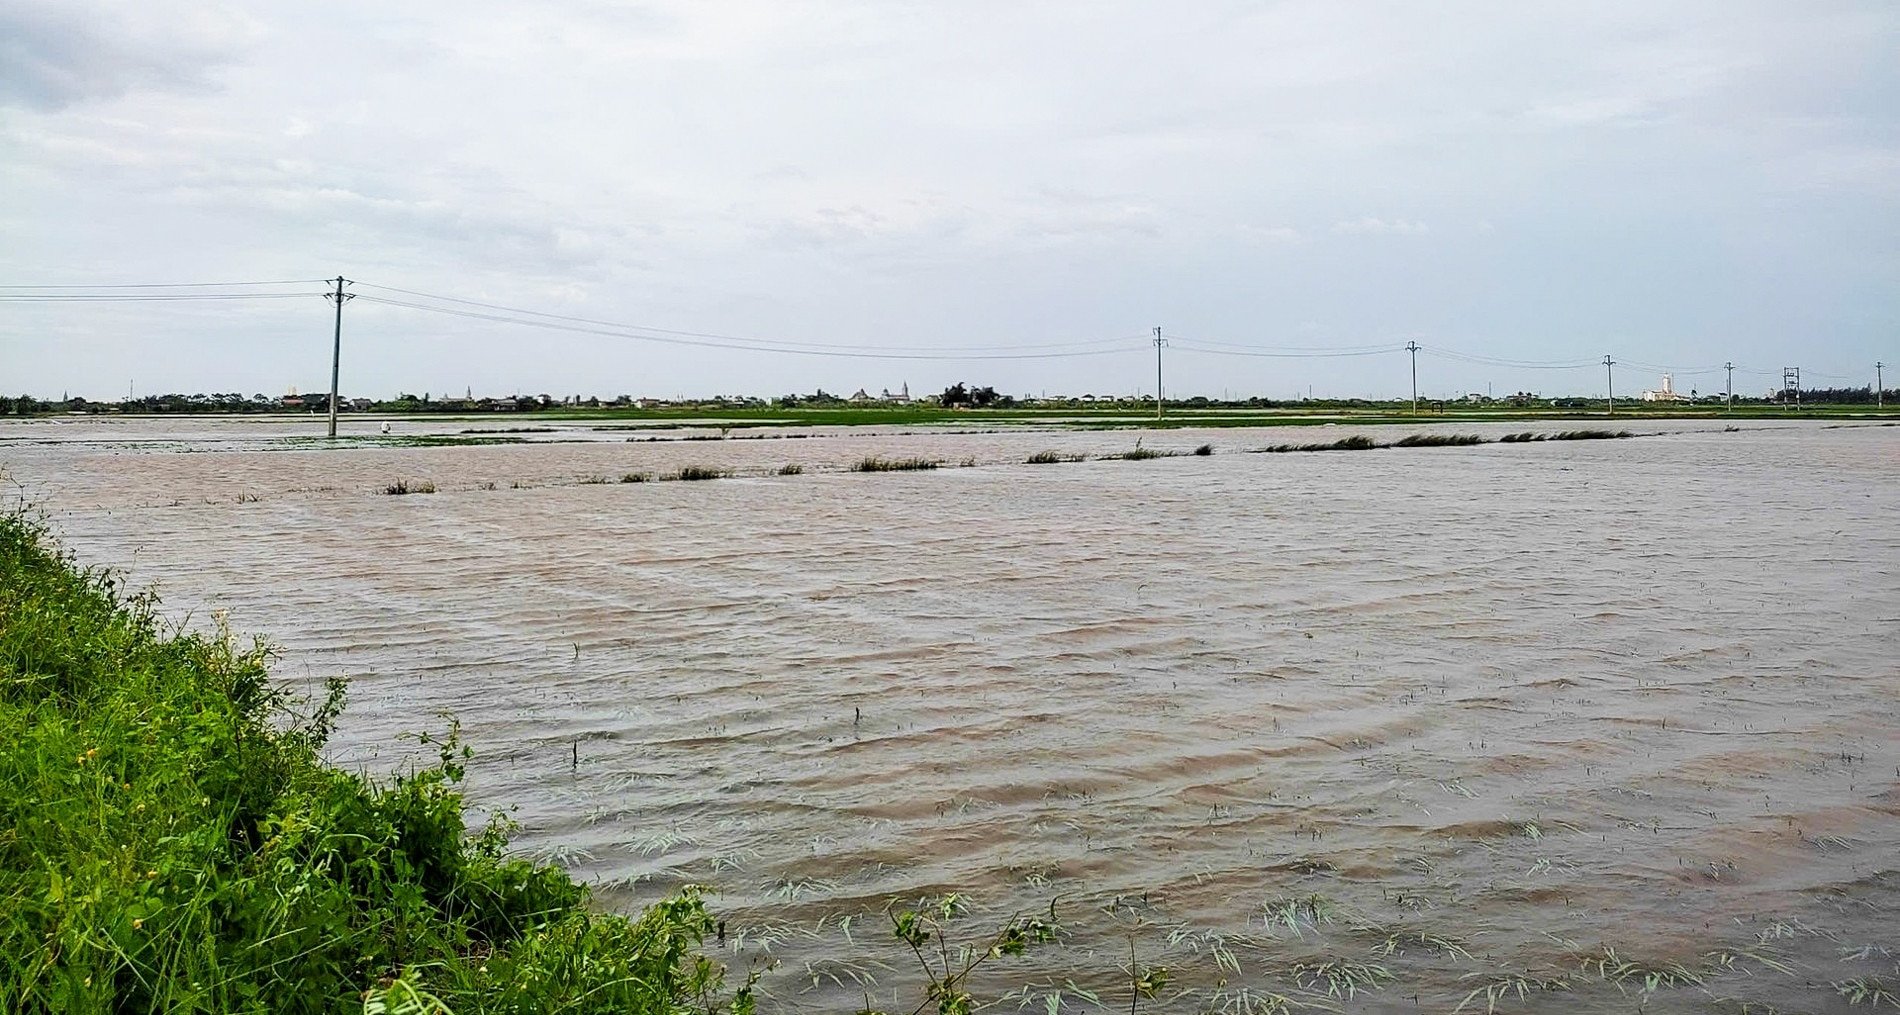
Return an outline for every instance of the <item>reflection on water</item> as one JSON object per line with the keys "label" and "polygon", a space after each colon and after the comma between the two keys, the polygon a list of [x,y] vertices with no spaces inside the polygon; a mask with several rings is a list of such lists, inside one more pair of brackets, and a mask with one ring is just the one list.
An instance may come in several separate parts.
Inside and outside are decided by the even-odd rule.
{"label": "reflection on water", "polygon": [[[1273,992],[1361,1011],[1465,1010],[1739,1010],[1721,997],[1845,1011],[1836,983],[1895,975],[1893,913],[1900,896],[1899,429],[1634,423],[1640,440],[1252,456],[1242,449],[1337,436],[1321,428],[1137,432],[732,431],[724,441],[642,440],[575,425],[509,445],[314,449],[284,439],[310,426],[256,421],[94,422],[0,426],[0,459],[86,562],[121,564],[179,614],[218,611],[282,644],[284,679],[352,678],[351,705],[334,747],[339,762],[388,768],[405,756],[396,734],[458,717],[477,751],[470,796],[521,821],[519,844],[600,880],[609,903],[631,907],[687,880],[717,885],[731,961],[780,960],[766,980],[778,1007],[833,1011],[914,988],[914,960],[888,936],[887,902],[954,889],[975,900],[971,937],[1016,911],[1058,909],[1065,944],[995,965],[984,990],[1126,1007],[1128,951],[1175,974],[1154,1010],[1245,1010]],[[1135,444],[1159,449],[1215,444],[1214,457],[1024,465],[1034,451],[1099,455]],[[740,478],[698,483],[593,483],[691,464],[737,469]],[[842,470],[865,454],[943,459],[938,472],[861,475]],[[395,479],[436,482],[435,495],[383,496]]]}

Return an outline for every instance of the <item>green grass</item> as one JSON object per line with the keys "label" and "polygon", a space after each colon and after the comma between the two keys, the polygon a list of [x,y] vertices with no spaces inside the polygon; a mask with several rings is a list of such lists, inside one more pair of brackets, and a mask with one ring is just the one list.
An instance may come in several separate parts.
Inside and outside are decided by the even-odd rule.
{"label": "green grass", "polygon": [[467,752],[453,735],[423,739],[437,761],[382,783],[322,765],[319,754],[342,706],[341,683],[316,706],[299,706],[270,683],[265,646],[220,635],[173,633],[157,622],[153,598],[126,594],[111,576],[79,570],[51,548],[37,523],[11,514],[0,519],[0,786],[0,1011],[15,1013],[223,1012],[356,1013],[420,1003],[413,1011],[495,1012],[678,1012],[709,1004],[720,972],[697,948],[714,924],[696,890],[656,903],[638,918],[598,915],[587,908],[588,891],[560,870],[508,856],[503,825],[468,834],[459,789]]}
{"label": "green grass", "polygon": [[852,464],[851,472],[879,472],[933,470],[939,467],[939,461],[914,457],[895,459],[887,459],[876,456],[868,456]]}

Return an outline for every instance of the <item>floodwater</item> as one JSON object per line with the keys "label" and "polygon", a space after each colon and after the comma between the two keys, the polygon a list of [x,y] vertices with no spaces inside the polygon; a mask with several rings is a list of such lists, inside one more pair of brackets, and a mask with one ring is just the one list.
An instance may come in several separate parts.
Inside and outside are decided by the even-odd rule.
{"label": "floodwater", "polygon": [[[169,612],[270,635],[289,682],[353,681],[335,760],[385,771],[414,755],[402,731],[443,729],[450,712],[475,750],[470,799],[522,823],[517,845],[598,881],[605,904],[631,909],[688,881],[714,885],[732,968],[764,967],[768,1011],[915,1006],[917,960],[889,934],[888,904],[955,890],[971,902],[951,939],[977,941],[1015,913],[1057,912],[1063,942],[983,965],[971,985],[1009,1010],[1127,1009],[1129,960],[1170,974],[1144,1011],[1273,1011],[1278,1000],[1350,1011],[1637,1011],[1849,1010],[1856,990],[1900,990],[1900,590],[1900,427],[1627,422],[1639,439],[1298,454],[1243,454],[1244,449],[1358,433],[1339,428],[1086,431],[1056,428],[733,431],[718,441],[571,425],[504,445],[314,448],[314,422],[242,420],[20,422],[0,426],[0,462],[79,555],[159,587]],[[1025,465],[1031,452],[1122,452],[1136,443],[1166,451],[1212,442],[1213,456]],[[719,482],[589,482],[688,464],[737,470]],[[844,467],[865,454],[943,459],[935,472],[855,474]],[[385,496],[396,479],[437,484],[432,495]],[[1373,431],[1499,432],[1469,424]]]}

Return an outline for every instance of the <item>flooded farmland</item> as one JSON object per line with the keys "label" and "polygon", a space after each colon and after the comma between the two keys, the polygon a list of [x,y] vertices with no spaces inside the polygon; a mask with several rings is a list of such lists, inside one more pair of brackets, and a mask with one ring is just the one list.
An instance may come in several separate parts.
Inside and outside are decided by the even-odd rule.
{"label": "flooded farmland", "polygon": [[[650,431],[571,424],[505,434],[487,421],[410,424],[324,450],[315,421],[41,421],[0,425],[0,464],[84,563],[116,566],[162,593],[168,615],[267,634],[282,648],[277,675],[299,685],[348,676],[351,702],[332,746],[336,763],[391,771],[452,714],[475,749],[470,800],[521,823],[517,846],[595,879],[605,904],[633,909],[689,881],[715,886],[729,965],[763,968],[768,1010],[910,1009],[920,997],[915,957],[890,935],[889,903],[957,891],[970,906],[951,935],[976,944],[1014,913],[1056,913],[1061,942],[983,965],[976,992],[1040,1011],[1130,1007],[1130,968],[1169,971],[1140,1010],[1846,1011],[1893,1003],[1900,929],[1900,427],[1626,422],[1638,438],[1292,454],[1245,453],[1289,441],[1330,441],[1354,428],[1083,430],[1060,427]],[[932,459],[933,471],[855,474],[864,456]],[[1448,425],[1365,429],[1384,441],[1416,432],[1502,434],[1492,426]],[[693,465],[733,474],[714,482],[649,482]],[[1145,450],[1214,453],[1114,462],[1139,440]],[[1090,460],[1026,465],[1040,451]]]}

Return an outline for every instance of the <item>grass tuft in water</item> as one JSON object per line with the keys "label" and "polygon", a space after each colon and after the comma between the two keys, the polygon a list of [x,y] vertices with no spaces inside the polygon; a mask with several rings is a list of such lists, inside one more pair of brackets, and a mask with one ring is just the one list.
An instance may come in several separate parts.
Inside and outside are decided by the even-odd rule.
{"label": "grass tuft in water", "polygon": [[687,465],[674,472],[663,475],[661,479],[669,481],[693,481],[712,480],[726,478],[732,475],[730,470],[694,465]]}
{"label": "grass tuft in water", "polygon": [[1373,450],[1383,446],[1363,435],[1353,435],[1330,442],[1274,445],[1259,449],[1264,453],[1311,452],[1342,450]]}
{"label": "grass tuft in water", "polygon": [[1439,447],[1476,445],[1486,443],[1485,439],[1479,435],[1433,434],[1413,434],[1398,440],[1391,445],[1395,447]]}
{"label": "grass tuft in water", "polygon": [[1585,429],[1559,432],[1549,435],[1546,440],[1572,440],[1617,439],[1630,438],[1635,435],[1629,431],[1615,431],[1595,429]]}
{"label": "grass tuft in water", "polygon": [[431,481],[424,480],[413,483],[405,479],[400,479],[385,487],[383,491],[386,495],[397,496],[413,494],[432,494],[437,492],[437,486]]}
{"label": "grass tuft in water", "polygon": [[1214,454],[1214,449],[1211,443],[1199,445],[1191,452],[1196,456],[1206,457]]}
{"label": "grass tuft in water", "polygon": [[653,481],[653,475],[648,472],[628,472],[621,476],[619,482],[624,484],[633,483],[643,483]]}
{"label": "grass tuft in water", "polygon": [[779,467],[776,471],[776,475],[783,476],[792,476],[801,475],[804,471],[803,465],[791,463]]}
{"label": "grass tuft in water", "polygon": [[937,469],[940,463],[934,460],[913,457],[896,459],[887,459],[876,456],[868,456],[852,464],[851,471],[865,473],[880,472],[931,470]]}

